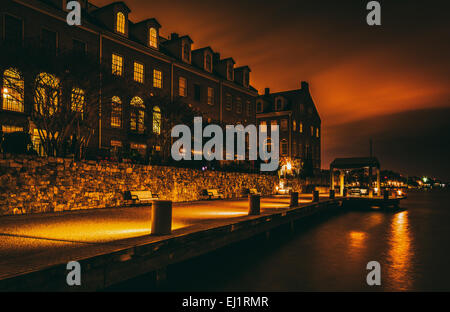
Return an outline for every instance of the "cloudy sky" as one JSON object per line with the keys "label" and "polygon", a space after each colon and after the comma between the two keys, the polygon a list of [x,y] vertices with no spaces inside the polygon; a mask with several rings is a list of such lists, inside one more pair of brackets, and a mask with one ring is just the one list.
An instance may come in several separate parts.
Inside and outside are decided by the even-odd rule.
{"label": "cloudy sky", "polygon": [[[447,1],[423,1],[409,0],[381,1],[382,26],[367,26],[366,21],[366,0],[327,1],[317,0],[225,0],[125,0],[132,11],[130,17],[134,22],[154,16],[162,25],[162,36],[174,32],[191,35],[195,48],[210,46],[224,57],[233,57],[239,66],[248,64],[252,70],[251,83],[261,92],[268,86],[273,92],[299,88],[301,80],[309,81],[312,95],[322,119],[323,153],[322,167],[326,169],[335,157],[356,156],[367,156],[369,152],[369,138],[374,140],[374,152],[384,167],[409,175],[428,175],[450,180],[450,59],[450,21]],[[97,6],[114,2],[109,0],[92,0]]]}

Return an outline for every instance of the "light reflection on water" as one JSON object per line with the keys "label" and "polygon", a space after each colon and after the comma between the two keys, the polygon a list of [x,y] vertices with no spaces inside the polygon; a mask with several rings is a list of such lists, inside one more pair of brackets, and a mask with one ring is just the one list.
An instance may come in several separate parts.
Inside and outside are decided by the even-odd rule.
{"label": "light reflection on water", "polygon": [[414,256],[412,245],[412,236],[410,232],[410,228],[408,214],[408,210],[395,214],[392,220],[388,241],[389,247],[387,262],[388,263],[387,270],[387,282],[390,287],[395,290],[403,290],[401,291],[411,290],[413,281],[410,270],[411,266],[411,262]]}

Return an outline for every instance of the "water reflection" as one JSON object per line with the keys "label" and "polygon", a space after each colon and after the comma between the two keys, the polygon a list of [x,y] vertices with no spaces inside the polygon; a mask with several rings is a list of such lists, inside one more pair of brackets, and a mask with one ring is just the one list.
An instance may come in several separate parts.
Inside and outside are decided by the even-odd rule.
{"label": "water reflection", "polygon": [[389,243],[389,248],[387,261],[388,261],[387,275],[388,277],[387,284],[391,286],[395,290],[403,290],[403,291],[412,289],[413,279],[411,275],[411,263],[413,256],[412,240],[410,231],[410,227],[408,215],[408,211],[404,211],[395,215],[392,220],[388,241]]}

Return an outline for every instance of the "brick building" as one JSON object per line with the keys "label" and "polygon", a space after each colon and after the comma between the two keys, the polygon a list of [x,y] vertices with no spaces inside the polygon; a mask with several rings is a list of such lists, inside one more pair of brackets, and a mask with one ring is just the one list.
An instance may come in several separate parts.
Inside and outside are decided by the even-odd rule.
{"label": "brick building", "polygon": [[[15,41],[22,44],[28,40],[37,40],[47,47],[56,51],[73,49],[81,50],[98,57],[98,61],[108,65],[115,74],[129,77],[144,88],[150,84],[152,88],[141,90],[146,93],[159,92],[166,94],[171,98],[180,97],[190,105],[203,113],[210,121],[231,124],[256,124],[255,101],[258,95],[256,90],[250,84],[250,70],[248,66],[235,67],[235,61],[231,58],[223,58],[209,46],[191,51],[193,40],[187,35],[171,34],[167,39],[160,35],[161,26],[154,17],[136,23],[128,19],[130,10],[124,2],[116,2],[99,8],[84,0],[79,1],[82,6],[82,26],[69,26],[66,21],[67,14],[65,0],[2,0],[0,15],[0,38],[5,41]],[[148,146],[144,129],[158,132],[154,119],[159,117],[157,112],[143,116],[143,125],[130,111],[129,106],[142,105],[139,96],[124,98],[118,93],[108,104],[114,106],[110,114],[102,115],[98,123],[98,128],[90,142],[90,148],[111,150],[127,147],[137,150],[142,154],[147,154],[152,147]],[[29,121],[28,117],[34,105],[23,96],[21,100],[9,98],[7,87],[2,87],[2,104],[0,108],[0,125],[3,132],[25,131],[30,133],[36,150],[42,153],[39,143],[39,138]],[[20,75],[20,69],[5,70],[2,75]]]}
{"label": "brick building", "polygon": [[302,81],[301,89],[275,93],[270,93],[270,89],[266,88],[265,94],[259,97],[256,102],[256,117],[259,125],[278,125],[280,130],[280,157],[283,162],[290,162],[295,166],[304,166],[306,161],[310,161],[314,169],[320,169],[321,165],[321,120],[309,91],[308,83]]}

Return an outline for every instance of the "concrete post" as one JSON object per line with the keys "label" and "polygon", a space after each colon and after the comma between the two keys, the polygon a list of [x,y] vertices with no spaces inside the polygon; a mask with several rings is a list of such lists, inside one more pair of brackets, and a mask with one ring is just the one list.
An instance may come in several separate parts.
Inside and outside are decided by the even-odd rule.
{"label": "concrete post", "polygon": [[156,200],[152,202],[151,227],[151,235],[164,235],[171,234],[172,224],[172,201]]}
{"label": "concrete post", "polygon": [[251,194],[250,193],[248,197],[249,201],[249,209],[248,214],[251,215],[260,215],[260,195]]}
{"label": "concrete post", "polygon": [[344,196],[344,172],[342,171],[340,171],[340,195],[343,196]]}
{"label": "concrete post", "polygon": [[329,199],[335,199],[335,191],[336,190],[332,189],[330,191]]}
{"label": "concrete post", "polygon": [[313,191],[313,202],[319,202],[319,191],[315,191],[317,190]]}
{"label": "concrete post", "polygon": [[291,192],[290,197],[290,207],[297,207],[298,205],[298,194],[299,196],[298,192]]}

